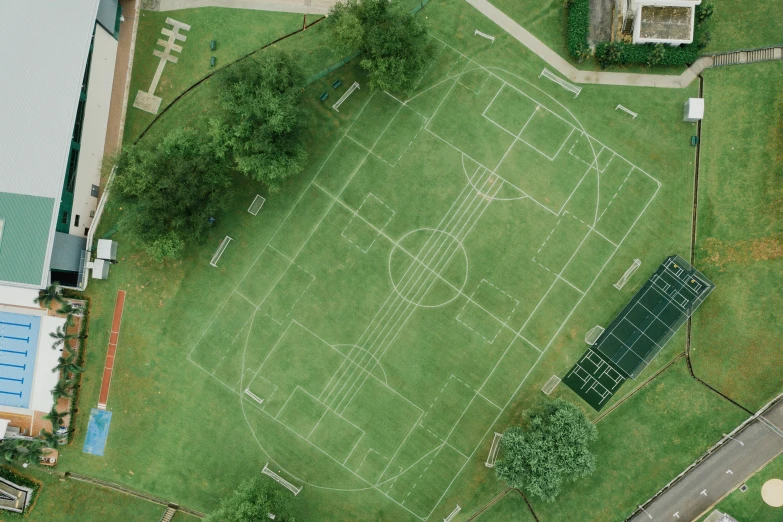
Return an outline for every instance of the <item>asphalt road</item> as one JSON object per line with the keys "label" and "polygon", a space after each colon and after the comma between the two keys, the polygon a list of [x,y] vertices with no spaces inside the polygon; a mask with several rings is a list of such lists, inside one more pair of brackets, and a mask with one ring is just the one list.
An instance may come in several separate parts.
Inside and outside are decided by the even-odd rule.
{"label": "asphalt road", "polygon": [[729,440],[711,455],[691,470],[669,489],[633,517],[629,522],[691,522],[720,500],[725,495],[736,488],[758,469],[783,451],[783,400],[779,400],[775,405],[758,418],[747,425],[744,430],[735,435],[735,440]]}

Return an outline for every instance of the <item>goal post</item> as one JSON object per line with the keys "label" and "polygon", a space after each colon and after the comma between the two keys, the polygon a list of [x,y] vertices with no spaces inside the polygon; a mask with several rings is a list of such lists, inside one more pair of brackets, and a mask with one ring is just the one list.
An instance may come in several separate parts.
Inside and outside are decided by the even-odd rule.
{"label": "goal post", "polygon": [[542,389],[542,391],[545,395],[549,396],[561,381],[560,377],[553,375],[547,382]]}
{"label": "goal post", "polygon": [[302,488],[300,485],[298,488],[275,473],[268,468],[268,463],[266,463],[262,471],[262,473],[270,477],[290,491],[296,496],[301,492]]}
{"label": "goal post", "polygon": [[265,202],[265,198],[260,195],[256,195],[253,201],[248,209],[248,212],[253,215],[256,216],[261,209]]}
{"label": "goal post", "polygon": [[637,258],[633,261],[632,265],[628,268],[618,282],[613,285],[616,289],[621,290],[633,274],[642,264],[641,260]]}
{"label": "goal post", "polygon": [[605,328],[597,325],[587,332],[585,336],[585,342],[591,346],[595,344],[600,336],[604,332]]}
{"label": "goal post", "polygon": [[499,450],[499,444],[501,439],[503,435],[502,433],[495,432],[491,447],[487,459],[485,463],[485,467],[490,468],[494,468],[495,464]]}
{"label": "goal post", "polygon": [[211,266],[215,267],[219,266],[217,264],[220,258],[226,249],[231,240],[233,239],[229,236],[225,236],[225,237],[212,257],[210,264]]}
{"label": "goal post", "polygon": [[565,89],[575,94],[575,99],[581,93],[582,88],[578,86],[564,80],[557,76],[553,72],[546,68],[545,67],[539,76],[539,78],[544,77],[558,84]]}

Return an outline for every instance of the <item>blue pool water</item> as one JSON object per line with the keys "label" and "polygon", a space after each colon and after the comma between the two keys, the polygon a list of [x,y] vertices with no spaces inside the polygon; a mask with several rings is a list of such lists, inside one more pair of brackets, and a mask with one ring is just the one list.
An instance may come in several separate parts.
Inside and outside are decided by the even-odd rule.
{"label": "blue pool water", "polygon": [[40,325],[40,317],[0,311],[0,404],[7,406],[22,408],[29,408],[31,396],[31,392]]}

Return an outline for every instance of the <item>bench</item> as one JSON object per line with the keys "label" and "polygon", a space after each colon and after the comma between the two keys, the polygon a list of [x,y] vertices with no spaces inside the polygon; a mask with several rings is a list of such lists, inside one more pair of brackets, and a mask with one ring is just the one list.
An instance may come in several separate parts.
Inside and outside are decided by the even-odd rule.
{"label": "bench", "polygon": [[340,79],[336,79],[332,85],[333,88],[336,89],[342,85],[342,83]]}
{"label": "bench", "polygon": [[329,96],[328,92],[324,91],[320,96],[320,101],[325,101],[328,97]]}

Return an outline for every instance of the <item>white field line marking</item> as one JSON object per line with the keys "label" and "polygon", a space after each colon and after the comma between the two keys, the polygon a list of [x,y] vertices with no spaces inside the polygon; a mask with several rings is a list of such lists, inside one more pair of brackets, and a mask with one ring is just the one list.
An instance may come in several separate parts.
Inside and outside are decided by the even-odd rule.
{"label": "white field line marking", "polygon": [[[642,210],[618,244],[618,246],[604,263],[583,295],[579,298],[537,359],[528,371],[508,400],[502,409],[485,433],[484,437],[499,419],[502,414],[508,407],[524,384],[527,378],[565,326],[586,295],[587,295],[625,240],[634,228],[654,199],[660,189],[660,183],[657,190],[648,201]],[[444,491],[427,517],[428,519],[446,495],[453,484],[462,472],[467,462],[466,462],[456,474]],[[479,389],[480,392],[494,373],[505,355],[513,343],[512,342],[498,361]],[[480,445],[478,443],[471,454],[471,459]],[[540,300],[536,308],[541,304]]]}
{"label": "white field line marking", "polygon": [[[354,445],[351,450],[346,457],[343,462],[343,465],[347,464],[346,463],[360,443],[364,436],[364,433],[362,433],[359,438]],[[359,468],[356,469],[357,473]]]}
{"label": "white field line marking", "polygon": [[[406,301],[402,297],[405,293],[412,281],[415,286],[421,278],[421,274],[418,271],[418,266],[416,266],[412,275],[408,280],[404,279],[411,270],[414,267],[415,263],[411,263],[411,264],[403,275],[400,281],[405,281],[403,287],[400,292],[391,291],[389,298],[387,298],[387,302],[390,302],[390,299],[395,299],[391,303],[390,307],[386,308],[386,311],[374,328],[370,333],[370,340],[379,326],[383,325],[381,332],[382,333],[391,320],[384,322],[393,306],[394,308],[392,319],[401,306],[402,306],[402,302]],[[448,229],[455,216],[459,216],[459,220],[461,220],[467,212],[467,209],[461,214],[458,213],[462,211],[463,206],[468,199],[464,199],[460,205],[457,209],[455,214],[450,218],[449,222],[446,227],[446,232]],[[434,246],[438,244],[438,239],[434,232],[427,240],[422,250],[434,240],[432,244],[425,255],[425,259]],[[468,195],[473,194],[473,200],[471,200],[468,209],[469,209],[471,204],[472,205],[476,198],[476,195],[469,191],[468,190]],[[442,245],[449,241],[450,237],[446,237],[443,244],[439,246],[438,250],[439,252]],[[357,344],[358,345],[362,345],[367,343],[361,343],[361,339],[364,338],[364,333]],[[468,189],[465,187],[462,192],[460,196],[461,198],[463,193]],[[413,277],[415,277],[418,272],[419,274],[419,275],[414,281]],[[398,301],[403,301],[398,303],[396,307],[393,305]],[[441,230],[440,223],[436,230]],[[441,220],[441,225],[446,218],[445,217]],[[372,350],[373,345],[372,344],[368,350]],[[398,295],[401,299],[397,300]],[[428,263],[423,263],[421,264],[425,265]],[[384,307],[386,304],[384,302]],[[437,265],[435,268],[437,269]]]}
{"label": "white field line marking", "polygon": [[[471,214],[466,222],[462,225],[461,230],[455,237],[461,242],[469,233],[478,221],[483,213],[489,206],[491,198],[489,202],[483,201],[483,197],[479,201],[479,205],[474,208]],[[412,316],[414,308],[410,310],[410,313],[408,313],[409,306],[403,305],[405,308],[402,315],[398,318],[394,325],[395,328],[400,319],[401,319],[405,316],[401,326],[396,330],[392,339],[386,345],[380,358],[378,359],[382,358],[388,348],[393,342],[397,336],[404,326],[408,319]],[[473,216],[478,209],[481,208],[483,203],[486,203],[478,217],[474,220],[472,224],[469,223],[473,218]],[[457,251],[458,250],[454,250],[443,265],[443,270],[447,266],[450,261]],[[425,289],[421,296],[422,300],[425,294],[434,284],[435,280],[433,279]],[[460,236],[465,227],[470,224],[470,227],[465,235],[460,240]],[[435,255],[437,256],[444,243],[450,242],[448,238],[444,242],[438,249]],[[383,339],[382,343],[384,343],[393,330],[390,330]],[[499,191],[502,186],[502,183],[497,183],[497,190]],[[448,253],[448,248],[447,251],[442,254],[441,261]],[[419,289],[427,285],[427,280],[425,277],[425,281]],[[384,344],[381,344],[377,349],[376,347],[376,352],[382,348]],[[424,272],[417,277],[417,281],[422,277],[420,276],[427,272]],[[421,299],[414,296],[413,302],[419,302],[415,299]],[[487,177],[487,181],[491,180],[491,175]],[[437,270],[439,261],[435,265]],[[350,387],[348,392],[349,394],[351,389]],[[460,220],[463,219],[461,215]],[[402,295],[406,295],[404,292]],[[412,302],[410,306],[413,306]],[[350,405],[350,399],[348,403]],[[419,290],[416,291],[418,294]]]}
{"label": "white field line marking", "polygon": [[[490,316],[495,320],[510,333],[515,335],[529,344],[540,353],[541,349],[524,336],[518,335],[517,331],[473,299],[471,295],[465,294],[463,290],[455,286],[452,282],[448,280],[428,266],[423,264],[421,260],[395,240],[383,232],[378,229],[371,223],[365,220],[365,223],[379,232],[381,237],[385,238],[388,242],[403,253],[409,256],[412,261],[418,264],[441,282],[449,287],[467,301]],[[365,219],[358,215],[356,211],[343,201],[338,199],[316,183],[315,186],[320,189],[327,195],[333,198],[342,206],[347,210],[360,219]],[[331,378],[324,392],[332,382]],[[378,357],[373,358],[380,364]],[[361,351],[367,351],[365,348]]]}

